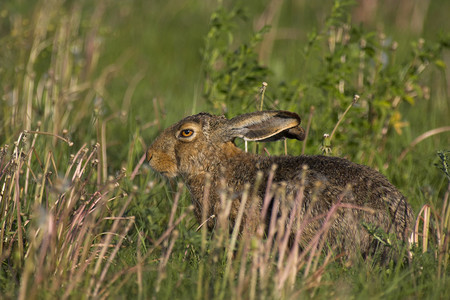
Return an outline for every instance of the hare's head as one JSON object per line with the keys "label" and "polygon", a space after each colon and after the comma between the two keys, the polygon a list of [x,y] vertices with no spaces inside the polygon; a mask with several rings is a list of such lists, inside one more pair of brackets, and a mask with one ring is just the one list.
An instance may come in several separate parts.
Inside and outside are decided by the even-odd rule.
{"label": "hare's head", "polygon": [[199,174],[213,171],[210,169],[216,167],[235,155],[240,154],[241,150],[234,145],[233,140],[238,137],[250,141],[273,141],[285,138],[304,139],[304,130],[299,126],[301,119],[297,114],[286,111],[265,111],[241,115],[229,120],[222,116],[216,116],[206,113],[202,113],[187,117],[166,129],[153,143],[147,151],[147,159],[154,170],[168,177],[174,177],[180,174]]}

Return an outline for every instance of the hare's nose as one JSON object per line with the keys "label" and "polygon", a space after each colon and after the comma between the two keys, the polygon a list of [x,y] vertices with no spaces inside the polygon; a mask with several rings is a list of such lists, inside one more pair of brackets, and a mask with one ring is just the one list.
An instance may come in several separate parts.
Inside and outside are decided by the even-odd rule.
{"label": "hare's nose", "polygon": [[153,154],[151,150],[152,149],[148,149],[146,153],[146,159],[149,163],[152,158]]}

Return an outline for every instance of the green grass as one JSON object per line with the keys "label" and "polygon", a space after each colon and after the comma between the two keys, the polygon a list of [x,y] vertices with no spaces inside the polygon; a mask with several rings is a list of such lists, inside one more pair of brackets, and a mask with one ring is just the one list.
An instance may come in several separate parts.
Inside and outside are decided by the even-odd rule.
{"label": "green grass", "polygon": [[[380,1],[372,19],[362,24],[350,20],[357,18],[355,7],[345,1],[301,2],[283,2],[280,7],[268,5],[277,1],[252,1],[239,5],[227,1],[223,4],[201,1],[52,1],[4,1],[0,7],[0,217],[0,294],[5,298],[186,298],[363,298],[449,298],[449,215],[448,152],[436,153],[440,150],[449,150],[450,85],[448,80],[450,22],[444,12],[450,9],[448,1],[431,0],[420,32],[391,17],[409,9]],[[226,210],[220,217],[223,224],[213,233],[197,228],[188,193],[177,181],[166,180],[151,171],[143,159],[146,148],[163,128],[189,114],[204,111],[230,116],[259,109],[261,104],[260,88],[263,81],[268,83],[264,96],[263,109],[287,109],[300,113],[304,127],[311,123],[305,154],[320,154],[324,133],[331,133],[340,119],[331,142],[332,153],[380,170],[407,196],[417,216],[420,211],[420,235],[411,262],[381,266],[371,260],[350,262],[310,249],[301,253],[283,247],[283,243],[275,237],[233,235],[228,231]],[[273,155],[284,153],[285,145],[281,142],[262,145]],[[293,155],[301,154],[303,144],[289,140],[286,151]],[[261,30],[263,12],[274,13],[270,30]],[[350,107],[355,94],[361,96],[356,104]],[[412,144],[423,133],[431,134]],[[431,226],[422,230],[424,223]]]}

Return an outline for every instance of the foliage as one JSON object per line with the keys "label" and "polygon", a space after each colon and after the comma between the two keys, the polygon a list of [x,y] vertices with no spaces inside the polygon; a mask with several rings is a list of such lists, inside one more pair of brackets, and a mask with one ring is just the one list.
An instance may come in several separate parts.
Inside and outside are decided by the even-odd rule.
{"label": "foliage", "polygon": [[450,161],[450,151],[443,151],[441,150],[436,152],[440,160],[439,164],[436,164],[436,165],[446,176],[449,181],[450,179],[450,165],[449,167]]}
{"label": "foliage", "polygon": [[240,111],[251,109],[252,99],[261,83],[268,74],[268,70],[259,64],[256,47],[269,27],[264,27],[258,32],[253,35],[248,43],[243,43],[239,45],[234,49],[234,35],[237,28],[236,23],[241,19],[245,19],[245,12],[240,8],[236,7],[228,11],[224,8],[220,8],[212,14],[210,24],[210,29],[206,36],[203,54],[205,78],[204,87],[204,96],[208,102],[212,104],[213,109],[228,113],[236,113]]}
{"label": "foliage", "polygon": [[[449,40],[444,37],[439,41],[426,43],[423,39],[412,42],[411,50],[399,64],[397,57],[398,43],[382,33],[368,31],[350,24],[350,12],[348,8],[352,1],[335,1],[331,14],[320,33],[312,33],[303,54],[306,60],[318,61],[317,72],[302,70],[304,81],[293,80],[289,84],[284,81],[273,84],[270,80],[267,90],[260,85],[270,77],[270,69],[259,64],[257,59],[258,43],[270,27],[264,27],[247,41],[238,44],[233,37],[240,33],[237,29],[233,29],[236,19],[244,14],[240,8],[234,8],[229,12],[225,12],[222,8],[213,14],[203,56],[205,64],[205,98],[212,104],[210,109],[233,116],[243,111],[254,109],[284,109],[308,111],[313,105],[318,115],[328,117],[314,120],[314,126],[323,130],[327,127],[331,131],[347,106],[352,105],[351,119],[346,121],[346,126],[341,126],[333,136],[338,147],[336,153],[347,153],[352,157],[367,156],[360,159],[371,165],[376,151],[382,151],[386,145],[388,135],[400,135],[409,124],[404,118],[401,110],[403,105],[413,105],[419,101],[429,100],[430,87],[424,84],[420,75],[433,66],[437,66],[441,71],[445,65],[440,57],[448,46]],[[370,143],[360,143],[357,148],[353,141],[364,136],[371,136]],[[266,96],[263,103],[263,90]]]}

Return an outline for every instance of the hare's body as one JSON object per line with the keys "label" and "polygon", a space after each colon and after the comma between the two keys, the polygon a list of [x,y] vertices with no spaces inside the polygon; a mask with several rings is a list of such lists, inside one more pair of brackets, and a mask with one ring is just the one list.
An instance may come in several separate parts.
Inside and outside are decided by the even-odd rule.
{"label": "hare's body", "polygon": [[[242,115],[230,120],[223,117],[201,114],[189,117],[170,127],[154,142],[148,151],[148,159],[152,168],[169,177],[181,175],[192,195],[196,216],[200,223],[202,218],[204,190],[207,174],[211,175],[207,215],[218,214],[221,208],[219,192],[221,188],[221,180],[225,178],[226,186],[232,190],[234,195],[230,215],[232,222],[236,217],[245,183],[255,184],[258,172],[262,172],[263,176],[257,195],[247,206],[261,208],[265,196],[267,179],[273,165],[277,166],[273,180],[274,184],[284,184],[287,199],[294,199],[299,190],[303,189],[302,208],[298,217],[300,221],[308,210],[311,217],[318,217],[318,221],[308,223],[300,242],[305,243],[317,233],[328,211],[338,202],[348,204],[345,208],[340,207],[331,222],[327,238],[329,243],[350,253],[360,250],[364,255],[373,251],[374,239],[364,228],[363,224],[374,226],[405,240],[412,221],[412,212],[404,197],[383,175],[369,168],[337,157],[315,156],[263,156],[246,153],[234,145],[233,138],[240,137],[249,140],[269,141],[284,138],[304,139],[303,132],[299,126],[300,118],[294,113],[278,111]],[[243,219],[247,226],[252,227],[257,220],[245,214]]]}

